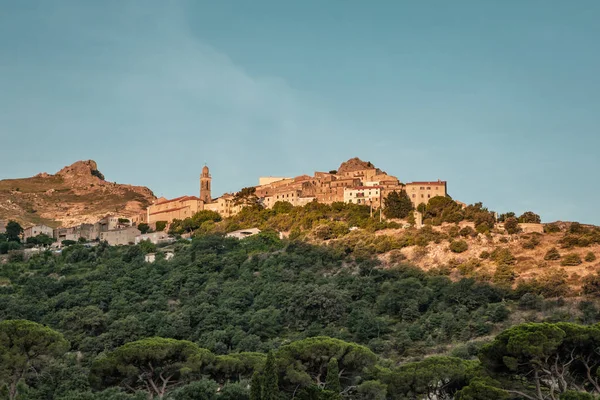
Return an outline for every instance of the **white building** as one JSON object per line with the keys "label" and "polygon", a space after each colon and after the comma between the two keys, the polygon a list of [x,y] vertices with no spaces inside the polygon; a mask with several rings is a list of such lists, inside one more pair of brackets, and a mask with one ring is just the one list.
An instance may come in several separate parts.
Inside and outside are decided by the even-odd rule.
{"label": "white building", "polygon": [[143,234],[139,235],[135,237],[135,244],[138,244],[143,241],[149,240],[151,243],[156,244],[171,243],[175,241],[175,239],[169,236],[166,232],[161,231],[159,232],[155,232]]}
{"label": "white building", "polygon": [[[150,263],[154,263],[156,260],[156,253],[150,253],[145,255],[145,262]],[[164,257],[167,261],[172,259],[174,257],[174,253],[170,251],[165,253],[164,252]]]}
{"label": "white building", "polygon": [[344,188],[344,202],[357,204],[378,206],[381,204],[382,188],[381,186],[360,186],[358,187]]}
{"label": "white building", "polygon": [[231,232],[227,234],[226,233],[226,237],[233,237],[241,240],[241,239],[258,234],[262,231],[261,230],[257,228],[250,228],[248,229],[244,229]]}

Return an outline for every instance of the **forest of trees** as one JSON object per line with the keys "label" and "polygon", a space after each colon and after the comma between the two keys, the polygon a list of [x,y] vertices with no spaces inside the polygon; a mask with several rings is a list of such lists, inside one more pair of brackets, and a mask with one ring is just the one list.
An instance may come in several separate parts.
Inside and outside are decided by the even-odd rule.
{"label": "forest of trees", "polygon": [[158,256],[156,263],[144,263],[144,246],[69,246],[60,255],[47,252],[3,264],[0,273],[0,362],[0,398],[16,399],[109,400],[160,398],[177,400],[210,399],[490,399],[513,398],[532,399],[585,398],[581,391],[599,395],[600,329],[595,325],[600,314],[594,301],[546,299],[536,293],[464,279],[452,281],[440,271],[428,273],[402,263],[383,269],[377,260],[336,246],[326,247],[279,239],[276,234],[267,232],[241,240],[210,234],[175,243],[175,258],[168,261]]}

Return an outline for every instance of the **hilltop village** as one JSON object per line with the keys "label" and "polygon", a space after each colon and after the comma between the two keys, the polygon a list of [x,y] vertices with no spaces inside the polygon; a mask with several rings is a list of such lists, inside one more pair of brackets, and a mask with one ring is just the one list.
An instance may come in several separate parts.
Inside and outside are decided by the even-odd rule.
{"label": "hilltop village", "polygon": [[[340,169],[327,172],[315,172],[313,176],[305,175],[294,177],[260,177],[258,186],[243,189],[247,195],[253,196],[260,205],[271,209],[277,201],[289,202],[294,206],[303,206],[314,201],[326,204],[341,202],[365,205],[378,209],[384,204],[383,200],[392,192],[406,191],[415,207],[422,203],[427,203],[429,199],[438,196],[447,196],[447,183],[440,180],[435,181],[403,183],[395,176],[389,175],[370,163],[354,158],[341,164]],[[172,199],[159,198],[143,212],[133,219],[133,223],[146,223],[154,227],[158,221],[169,223],[176,219],[183,220],[202,210],[215,211],[225,218],[237,214],[245,205],[239,195],[227,193],[217,198],[212,198],[210,169],[205,165],[200,176],[200,196],[185,196]]]}
{"label": "hilltop village", "polygon": [[[189,218],[203,210],[213,211],[225,218],[235,215],[248,204],[242,197],[253,197],[253,202],[270,209],[278,202],[287,202],[295,206],[303,206],[312,202],[331,204],[337,202],[351,203],[369,206],[375,210],[384,206],[384,200],[390,193],[405,191],[415,207],[437,196],[447,196],[447,182],[440,180],[403,183],[395,176],[390,175],[368,162],[355,158],[342,163],[338,169],[325,172],[315,172],[313,176],[305,175],[294,177],[260,177],[257,186],[246,188],[237,193],[226,193],[214,199],[211,192],[212,178],[208,166],[204,166],[200,175],[200,187],[199,196],[183,196],[172,199],[158,198],[142,212],[132,217],[125,217],[117,215],[108,215],[94,223],[82,224],[75,226],[54,228],[44,225],[28,226],[23,233],[24,240],[42,234],[52,237],[59,243],[66,241],[105,241],[112,245],[121,245],[149,240],[155,243],[169,240],[166,228],[174,221]],[[148,225],[150,229],[157,232],[143,234],[137,227]],[[6,221],[0,221],[0,233],[4,228]]]}

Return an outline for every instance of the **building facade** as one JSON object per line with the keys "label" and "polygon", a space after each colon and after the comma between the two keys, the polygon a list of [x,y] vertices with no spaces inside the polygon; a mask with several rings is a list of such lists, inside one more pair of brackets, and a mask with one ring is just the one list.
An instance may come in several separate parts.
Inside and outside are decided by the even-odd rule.
{"label": "building facade", "polygon": [[191,217],[198,212],[204,209],[204,203],[200,198],[193,196],[184,196],[169,200],[165,198],[160,198],[147,209],[148,215],[148,223],[152,225],[159,221],[164,221],[169,223],[176,219],[182,220],[186,218]]}
{"label": "building facade", "polygon": [[121,229],[100,232],[100,241],[106,241],[110,246],[123,245],[135,244],[135,238],[141,235],[141,232],[135,227],[129,227]]}
{"label": "building facade", "polygon": [[427,182],[428,181],[406,183],[406,191],[414,206],[417,207],[419,204],[423,203],[427,204],[431,198],[438,196],[447,196],[447,186],[445,181],[437,180],[439,181]]}
{"label": "building facade", "polygon": [[381,207],[382,199],[382,186],[358,186],[360,187],[345,188],[344,193],[344,202],[348,203],[371,206],[377,208]]}
{"label": "building facade", "polygon": [[52,238],[54,229],[50,227],[45,225],[37,225],[30,227],[26,228],[23,232],[23,236],[24,240],[26,240],[31,237],[35,237],[39,235],[44,234]]}

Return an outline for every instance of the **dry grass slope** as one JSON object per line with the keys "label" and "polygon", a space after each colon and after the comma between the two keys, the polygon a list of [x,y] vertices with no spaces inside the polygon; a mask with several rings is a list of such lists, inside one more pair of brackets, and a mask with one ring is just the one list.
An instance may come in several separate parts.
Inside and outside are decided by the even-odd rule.
{"label": "dry grass slope", "polygon": [[55,175],[41,173],[34,177],[19,179],[9,179],[0,181],[0,219],[14,219],[26,226],[43,223],[54,227],[62,225],[67,226],[96,221],[111,212],[126,217],[135,215],[151,203],[155,196],[148,188],[114,183],[105,181],[95,162],[89,160],[77,162],[64,168]]}

